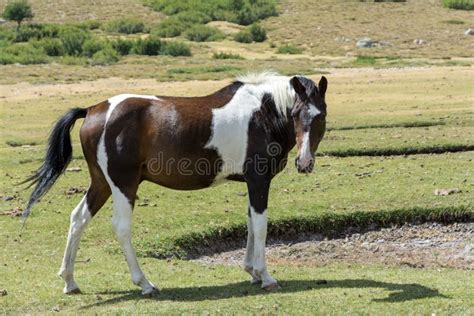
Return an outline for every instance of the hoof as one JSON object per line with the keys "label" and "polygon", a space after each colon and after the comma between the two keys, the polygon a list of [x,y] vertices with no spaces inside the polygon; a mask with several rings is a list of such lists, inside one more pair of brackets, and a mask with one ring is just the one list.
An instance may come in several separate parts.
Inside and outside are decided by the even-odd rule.
{"label": "hoof", "polygon": [[265,291],[270,292],[275,292],[281,289],[281,286],[277,283],[274,283],[270,284],[266,286],[262,287]]}
{"label": "hoof", "polygon": [[150,288],[152,289],[147,289],[146,291],[142,291],[142,293],[143,297],[150,298],[156,296],[158,293],[159,295],[160,290],[155,287]]}
{"label": "hoof", "polygon": [[77,287],[76,288],[69,290],[65,289],[64,292],[64,294],[69,295],[82,294],[81,290]]}
{"label": "hoof", "polygon": [[257,278],[253,277],[250,282],[251,282],[252,285],[260,285],[262,282],[262,280]]}

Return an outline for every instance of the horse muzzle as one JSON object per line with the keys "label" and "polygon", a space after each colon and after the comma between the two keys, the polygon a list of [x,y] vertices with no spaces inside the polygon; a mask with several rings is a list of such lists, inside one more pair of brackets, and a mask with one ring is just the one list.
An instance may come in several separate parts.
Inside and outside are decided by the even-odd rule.
{"label": "horse muzzle", "polygon": [[313,171],[314,165],[314,158],[306,159],[303,160],[298,157],[295,160],[295,165],[297,169],[298,173],[310,173]]}

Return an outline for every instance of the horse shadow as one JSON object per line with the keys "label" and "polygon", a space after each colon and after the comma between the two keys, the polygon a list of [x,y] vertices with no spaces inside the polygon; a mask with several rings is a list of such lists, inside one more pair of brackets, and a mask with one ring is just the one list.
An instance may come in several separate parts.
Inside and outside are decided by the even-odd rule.
{"label": "horse shadow", "polygon": [[[143,297],[140,290],[116,291],[99,292],[94,295],[116,295],[121,294],[120,296],[108,299],[103,299],[93,304],[81,307],[84,309],[127,301],[136,301],[144,299],[148,299],[160,301],[189,301],[216,300],[269,294],[261,289],[257,286],[250,286],[249,282],[239,282],[224,285],[208,286],[199,287],[169,288],[161,289],[159,293],[148,298]],[[404,284],[384,282],[362,279],[347,279],[343,280],[292,280],[280,281],[282,288],[276,293],[293,293],[311,290],[319,290],[335,288],[355,289],[362,288],[378,288],[387,290],[391,292],[387,297],[379,299],[373,299],[374,302],[387,302],[391,303],[402,302],[433,297],[448,298],[437,290],[415,283]]]}

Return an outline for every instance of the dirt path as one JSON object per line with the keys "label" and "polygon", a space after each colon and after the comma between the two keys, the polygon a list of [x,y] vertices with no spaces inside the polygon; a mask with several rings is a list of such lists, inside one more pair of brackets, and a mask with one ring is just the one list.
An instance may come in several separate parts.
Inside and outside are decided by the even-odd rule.
{"label": "dirt path", "polygon": [[[380,264],[390,266],[406,266],[420,268],[427,267],[431,268],[444,267],[474,270],[474,223],[457,223],[449,225],[444,225],[436,223],[427,223],[420,225],[407,225],[400,227],[387,228],[362,234],[352,234],[339,239],[325,240],[320,236],[315,236],[309,241],[291,244],[273,244],[267,248],[267,256],[270,264],[316,266],[321,266],[336,262],[354,264]],[[241,265],[246,249],[237,250],[199,258],[197,261],[209,264]]]}

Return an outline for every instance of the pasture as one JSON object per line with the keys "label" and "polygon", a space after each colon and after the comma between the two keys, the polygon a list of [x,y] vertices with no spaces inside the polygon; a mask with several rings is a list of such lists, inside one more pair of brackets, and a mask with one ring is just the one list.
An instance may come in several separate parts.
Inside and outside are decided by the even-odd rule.
{"label": "pasture", "polygon": [[[260,22],[267,30],[268,40],[262,43],[241,44],[231,40],[231,35],[243,27],[232,23],[216,21],[209,23],[227,35],[222,41],[198,43],[177,37],[191,47],[192,57],[127,55],[111,66],[91,66],[78,57],[68,64],[61,59],[38,65],[0,64],[0,314],[103,314],[157,313],[169,314],[474,314],[474,275],[471,268],[474,234],[466,239],[465,263],[454,267],[433,259],[433,265],[425,267],[402,261],[378,263],[363,260],[315,262],[285,260],[272,254],[268,258],[268,269],[283,287],[279,292],[267,293],[250,284],[247,273],[234,263],[216,264],[194,259],[245,246],[248,191],[245,184],[229,183],[201,191],[174,191],[149,183],[141,184],[135,208],[132,239],[144,273],[162,292],[146,299],[130,281],[130,273],[112,229],[110,199],[90,224],[81,240],[74,276],[84,294],[69,296],[62,295],[63,282],[57,275],[65,246],[70,213],[80,200],[89,184],[89,175],[78,138],[80,120],[72,131],[73,159],[68,170],[34,209],[21,236],[20,212],[26,205],[30,191],[17,185],[41,164],[49,131],[54,121],[70,107],[87,107],[120,93],[189,96],[208,94],[228,84],[235,75],[250,70],[274,69],[284,74],[304,74],[317,81],[323,74],[329,79],[327,132],[319,148],[314,173],[306,175],[298,174],[292,162],[297,152],[293,149],[287,168],[272,181],[269,202],[269,243],[293,244],[318,234],[324,239],[345,238],[345,234],[401,225],[405,223],[454,222],[472,222],[474,217],[474,77],[472,39],[462,34],[472,20],[472,11],[445,9],[440,1],[409,0],[405,3],[322,0],[286,0],[277,2],[280,15]],[[110,21],[117,17],[138,17],[151,29],[166,17],[137,1],[76,1],[71,5],[64,1],[29,0],[35,13],[34,22],[71,23],[89,19]],[[368,34],[376,41],[389,41],[390,45],[364,50],[355,49],[355,42]],[[301,50],[301,54],[289,55],[276,53],[281,45],[291,45]],[[447,196],[435,195],[435,189],[460,189]],[[95,29],[92,34],[102,38],[114,36]],[[222,52],[231,55],[231,59],[217,59],[213,56]],[[149,34],[133,34],[123,38],[145,38]],[[413,39],[425,39],[426,45],[414,44]],[[7,1],[0,0],[0,11]],[[433,249],[432,258],[440,255]]]}
{"label": "pasture", "polygon": [[[265,294],[245,281],[247,276],[239,267],[211,266],[179,259],[188,249],[222,247],[218,236],[237,236],[240,246],[244,241],[246,206],[245,185],[231,183],[198,192],[177,192],[146,183],[140,188],[134,224],[134,239],[144,270],[163,291],[157,298],[141,299],[139,291],[131,285],[126,265],[110,225],[110,204],[94,218],[82,241],[77,268],[77,279],[85,294],[65,298],[61,293],[62,282],[56,276],[62,254],[70,213],[88,184],[87,170],[79,148],[77,125],[73,132],[74,158],[70,167],[80,168],[80,172],[67,172],[35,209],[22,236],[18,237],[20,225],[17,217],[1,216],[2,264],[2,286],[9,294],[1,298],[3,312],[48,312],[53,311],[98,313],[106,311],[125,312],[264,312],[310,312],[316,308],[322,313],[337,310],[341,312],[379,312],[387,308],[394,312],[472,312],[472,271],[443,268],[434,269],[334,264],[313,267],[295,266],[270,261],[270,267],[283,286],[281,293]],[[376,225],[408,220],[472,218],[472,151],[464,151],[463,146],[471,146],[474,133],[471,100],[472,68],[446,68],[390,70],[341,70],[329,75],[331,92],[328,96],[328,105],[331,109],[326,138],[322,145],[314,174],[299,176],[291,165],[275,179],[270,195],[270,221],[275,224],[270,234],[278,234],[278,230],[319,227],[321,220],[345,221],[350,225],[360,225],[363,220],[384,210],[384,217]],[[124,90],[137,93],[151,93],[161,91],[177,95],[194,95],[210,92],[223,85],[226,81],[159,83],[148,80],[111,79],[65,85],[11,85],[2,92],[1,166],[4,175],[0,195],[15,197],[10,201],[2,201],[2,210],[23,208],[28,194],[15,185],[41,163],[47,133],[53,120],[71,106],[84,106]],[[456,150],[439,154],[380,156],[352,155],[352,151],[367,150],[439,148],[460,145]],[[445,196],[434,196],[435,188],[461,187],[462,193]],[[334,154],[348,152],[348,157],[338,157]],[[170,255],[176,259],[156,260]],[[405,124],[421,127],[396,127]],[[328,284],[318,284],[323,278]],[[354,101],[354,90],[359,92]]]}

